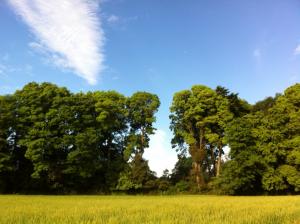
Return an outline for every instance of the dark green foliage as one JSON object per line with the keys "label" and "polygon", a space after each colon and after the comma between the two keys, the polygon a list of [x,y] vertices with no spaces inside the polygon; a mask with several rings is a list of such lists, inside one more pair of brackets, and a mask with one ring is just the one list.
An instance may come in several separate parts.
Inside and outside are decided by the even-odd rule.
{"label": "dark green foliage", "polygon": [[[156,95],[145,92],[136,92],[130,98],[114,91],[99,91],[73,94],[66,89],[50,83],[37,84],[33,81],[11,95],[0,96],[0,193],[108,193],[114,191],[130,193],[174,193],[207,191],[212,189],[218,193],[234,195],[279,194],[299,194],[300,190],[300,84],[289,87],[285,92],[258,102],[252,106],[227,89],[219,86],[215,90],[198,84],[189,89],[175,93],[171,108],[171,130],[175,133],[171,143],[179,153],[177,162],[171,174],[166,170],[161,178],[157,178],[155,173],[150,170],[148,163],[143,157],[144,150],[149,147],[150,135],[154,133],[155,114],[160,104],[159,99]],[[225,161],[222,156],[226,145],[230,148],[229,160]]]}
{"label": "dark green foliage", "polygon": [[11,112],[13,107],[13,100],[11,96],[0,96],[0,152],[0,192],[6,192],[9,187],[10,178],[9,177],[11,174],[15,169],[12,157],[13,150],[13,146],[10,138],[12,138],[14,133],[10,128],[12,125],[14,121],[13,122],[13,117]]}
{"label": "dark green foliage", "polygon": [[226,139],[230,146],[230,160],[224,165],[223,170],[220,177],[215,180],[215,184],[217,185],[217,189],[226,194],[257,194],[262,192],[261,180],[265,167],[264,159],[259,155],[259,151],[255,144],[255,138],[252,133],[251,128],[257,124],[252,123],[255,121],[252,115],[247,115],[242,118],[235,119],[227,126],[226,131]]}
{"label": "dark green foliage", "polygon": [[220,178],[216,180],[217,187],[225,193],[234,194],[255,194],[264,192],[271,194],[300,193],[300,168],[299,164],[300,158],[300,145],[300,83],[288,88],[283,95],[277,94],[275,98],[268,97],[263,101],[258,102],[253,108],[251,113],[233,121],[227,125],[226,139],[231,149],[231,160],[225,164],[224,170]]}
{"label": "dark green foliage", "polygon": [[267,113],[269,108],[273,107],[276,101],[276,99],[281,95],[277,93],[275,97],[268,97],[261,101],[256,102],[253,106],[252,109],[253,112],[261,111],[265,113]]}
{"label": "dark green foliage", "polygon": [[124,160],[131,160],[125,170],[121,173],[117,188],[117,190],[133,193],[144,191],[153,191],[157,186],[156,179],[154,173],[150,169],[147,161],[143,159],[144,149],[149,146],[150,135],[154,133],[155,129],[153,126],[155,119],[154,115],[157,111],[160,104],[159,99],[156,95],[145,92],[137,92],[127,99],[126,106],[128,110],[129,134],[126,139],[126,149],[124,153]]}
{"label": "dark green foliage", "polygon": [[187,157],[184,155],[180,155],[178,156],[178,160],[176,163],[171,175],[170,176],[170,182],[171,180],[172,184],[176,184],[178,182],[182,180],[188,181],[189,180],[191,175],[192,159],[191,157]]}
{"label": "dark green foliage", "polygon": [[[199,167],[194,164],[196,162],[200,163],[201,178],[204,182],[213,181],[207,186],[213,186],[216,192],[235,195],[245,194],[249,195],[266,193],[271,194],[300,193],[300,187],[300,116],[300,83],[288,88],[282,95],[277,93],[275,97],[269,97],[262,101],[257,102],[253,107],[246,102],[239,99],[237,94],[231,93],[225,88],[218,86],[215,91],[203,86],[195,86],[190,90],[185,90],[175,94],[171,108],[171,129],[174,133],[173,143],[182,154],[188,149],[193,162],[193,170],[173,181],[174,185],[185,186],[183,183],[194,176],[200,175],[194,169]],[[221,159],[223,148],[227,143],[230,148],[230,159],[225,162]],[[194,153],[203,151],[202,155]],[[172,174],[175,178],[177,170]],[[176,167],[180,164],[180,157]]]}
{"label": "dark green foliage", "polygon": [[171,113],[170,117],[171,121],[171,125],[170,127],[174,134],[174,138],[172,140],[173,147],[176,147],[179,152],[184,153],[188,150],[192,160],[192,170],[191,175],[196,181],[198,190],[204,189],[210,178],[219,175],[221,169],[223,150],[224,145],[225,147],[224,131],[226,124],[236,117],[240,116],[248,111],[248,107],[247,104],[240,100],[236,94],[230,93],[225,87],[219,87],[215,90],[213,90],[208,87],[200,85],[196,85],[191,88],[191,90],[185,90],[175,93],[174,95],[172,104],[170,108]]}
{"label": "dark green foliage", "polygon": [[127,99],[128,119],[130,126],[130,134],[128,140],[129,146],[127,150],[131,153],[139,154],[143,154],[145,148],[149,146],[149,135],[154,134],[155,129],[153,126],[153,124],[156,120],[154,115],[157,111],[160,105],[159,98],[155,95],[150,93],[144,92],[137,92]]}
{"label": "dark green foliage", "polygon": [[117,188],[117,190],[122,191],[124,191],[128,193],[137,193],[153,191],[157,188],[157,185],[155,173],[151,171],[148,165],[148,161],[142,158],[141,154],[137,154],[129,164],[129,165],[121,174]]}
{"label": "dark green foliage", "polygon": [[171,121],[171,129],[174,133],[174,138],[172,139],[173,147],[178,147],[178,150],[182,150],[183,146],[186,145],[193,161],[193,173],[195,177],[195,181],[199,190],[205,186],[206,182],[204,177],[206,153],[207,134],[211,134],[210,126],[211,126],[215,123],[218,116],[218,108],[216,103],[218,96],[215,91],[205,86],[199,85],[191,87],[191,90],[185,90],[175,93],[172,104],[170,108],[171,113],[170,117]]}
{"label": "dark green foliage", "polygon": [[[147,162],[142,157],[142,153],[149,143],[149,135],[153,134],[154,129],[152,125],[155,120],[155,114],[159,106],[159,100],[157,96],[146,92],[139,92],[128,98],[114,91],[100,91],[85,93],[72,94],[66,88],[62,88],[50,83],[37,84],[33,82],[28,84],[11,96],[0,96],[0,192],[13,193],[68,193],[109,192],[116,187],[123,173],[131,167],[130,173],[141,191],[147,191],[155,186],[155,176],[150,170]],[[132,149],[129,154],[139,152],[128,166],[128,148]],[[128,141],[133,138],[136,141]]]}

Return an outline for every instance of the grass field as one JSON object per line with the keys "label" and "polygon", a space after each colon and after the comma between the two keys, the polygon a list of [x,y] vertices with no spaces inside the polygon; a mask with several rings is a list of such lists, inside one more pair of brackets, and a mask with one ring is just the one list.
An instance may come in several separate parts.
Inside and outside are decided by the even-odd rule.
{"label": "grass field", "polygon": [[230,224],[238,223],[249,224],[271,224],[275,223],[279,224],[288,223],[300,224],[300,196],[272,197],[237,197],[215,196],[0,196],[0,224],[34,223],[53,224],[75,223],[90,224],[134,223],[138,224],[151,223],[187,224],[202,223],[217,224],[215,223]]}

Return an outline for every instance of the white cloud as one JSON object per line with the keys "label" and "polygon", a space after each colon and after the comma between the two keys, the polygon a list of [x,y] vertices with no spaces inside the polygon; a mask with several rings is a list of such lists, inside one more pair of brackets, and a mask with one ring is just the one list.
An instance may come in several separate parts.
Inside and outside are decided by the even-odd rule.
{"label": "white cloud", "polygon": [[104,55],[102,50],[104,41],[104,34],[101,28],[101,24],[97,14],[99,1],[79,0],[53,0],[49,1],[41,0],[8,0],[14,10],[30,28],[37,39],[38,43],[34,42],[29,45],[33,48],[48,52],[48,56],[53,63],[60,67],[70,69],[78,75],[86,80],[91,84],[96,84],[99,75],[104,68],[103,63],[104,59]]}
{"label": "white cloud", "polygon": [[165,131],[158,129],[155,134],[150,137],[150,144],[148,149],[146,149],[144,155],[147,160],[149,160],[149,165],[151,169],[152,170],[156,172],[158,176],[162,176],[163,170],[167,169],[171,171],[174,167],[174,166],[177,161],[177,155],[175,150],[171,148],[170,139],[167,135]]}
{"label": "white cloud", "polygon": [[117,23],[119,21],[119,17],[115,15],[111,15],[107,18],[107,22],[111,24]]}
{"label": "white cloud", "polygon": [[294,55],[300,55],[300,45],[299,45],[295,48],[294,53]]}

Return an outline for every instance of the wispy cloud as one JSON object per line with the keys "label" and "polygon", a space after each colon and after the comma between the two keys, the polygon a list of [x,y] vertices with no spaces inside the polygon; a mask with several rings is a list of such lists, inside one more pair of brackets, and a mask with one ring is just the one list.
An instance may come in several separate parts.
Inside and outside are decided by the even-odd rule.
{"label": "wispy cloud", "polygon": [[33,76],[33,67],[29,64],[28,63],[24,64],[12,64],[10,60],[9,59],[10,56],[7,54],[3,55],[5,56],[0,56],[0,79],[8,79],[13,75],[11,74],[21,73],[26,75]]}
{"label": "wispy cloud", "polygon": [[104,40],[104,35],[97,12],[99,8],[99,1],[79,0],[53,0],[49,1],[41,0],[8,0],[14,10],[30,28],[37,39],[36,42],[31,43],[31,47],[47,52],[50,60],[57,66],[71,70],[81,77],[85,79],[91,84],[96,84],[99,75],[104,68],[103,62],[104,60],[103,48]]}
{"label": "wispy cloud", "polygon": [[21,68],[16,67],[12,66],[6,62],[4,62],[0,60],[0,75],[3,77],[8,77],[9,74],[12,73],[16,72],[21,71]]}
{"label": "wispy cloud", "polygon": [[300,55],[300,44],[295,48],[294,53],[294,55]]}
{"label": "wispy cloud", "polygon": [[132,23],[138,20],[138,16],[136,16],[124,17],[113,14],[109,14],[103,13],[102,14],[101,18],[103,19],[103,23],[104,21],[109,27],[114,29],[115,30],[123,30],[123,31],[127,29],[130,25]]}
{"label": "wispy cloud", "polygon": [[120,19],[119,17],[113,14],[111,15],[107,18],[107,22],[111,24],[117,23]]}

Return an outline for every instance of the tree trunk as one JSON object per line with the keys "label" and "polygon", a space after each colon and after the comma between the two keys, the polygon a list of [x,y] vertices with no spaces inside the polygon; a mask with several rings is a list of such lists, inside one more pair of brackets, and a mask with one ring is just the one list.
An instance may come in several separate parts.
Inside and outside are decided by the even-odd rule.
{"label": "tree trunk", "polygon": [[197,147],[197,153],[196,157],[197,157],[194,163],[194,167],[196,179],[197,185],[198,190],[201,190],[201,186],[202,188],[205,184],[205,183],[202,166],[204,159],[205,161],[206,154],[205,147],[204,128],[203,128],[200,130],[199,143]]}
{"label": "tree trunk", "polygon": [[217,171],[216,176],[218,177],[220,175],[221,165],[222,151],[222,145],[221,145],[217,148],[219,149],[218,156],[217,167]]}
{"label": "tree trunk", "polygon": [[202,188],[204,184],[204,179],[202,170],[201,163],[199,162],[193,162],[194,173],[196,178],[197,188],[199,190],[201,190],[201,186]]}
{"label": "tree trunk", "polygon": [[140,152],[143,156],[144,151],[145,143],[144,137],[145,135],[144,127],[142,127],[141,130],[141,148],[139,154]]}

